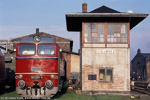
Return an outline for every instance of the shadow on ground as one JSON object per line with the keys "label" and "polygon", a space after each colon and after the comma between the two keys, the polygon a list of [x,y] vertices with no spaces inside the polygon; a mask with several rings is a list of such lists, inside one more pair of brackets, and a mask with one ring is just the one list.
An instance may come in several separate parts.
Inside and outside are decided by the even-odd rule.
{"label": "shadow on ground", "polygon": [[8,86],[4,86],[6,87],[2,89],[4,90],[0,90],[0,95],[8,93],[15,91],[15,87]]}
{"label": "shadow on ground", "polygon": [[66,86],[63,87],[61,91],[62,92],[59,92],[50,99],[58,99],[62,97],[67,91],[68,87],[67,83]]}

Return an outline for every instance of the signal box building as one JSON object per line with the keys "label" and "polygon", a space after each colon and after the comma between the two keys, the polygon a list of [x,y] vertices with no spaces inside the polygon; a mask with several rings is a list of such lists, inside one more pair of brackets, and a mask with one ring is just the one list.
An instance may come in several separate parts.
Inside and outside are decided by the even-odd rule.
{"label": "signal box building", "polygon": [[105,6],[103,6],[94,10],[90,12],[87,12],[87,4],[84,3],[82,6],[83,6],[82,13],[70,13],[66,14],[67,30],[69,31],[73,31],[80,32],[80,61],[81,83],[82,93],[95,92],[122,92],[126,92],[130,91],[130,30],[132,29],[144,19],[149,15],[147,14],[140,14],[134,13],[131,11],[125,13],[114,10]]}

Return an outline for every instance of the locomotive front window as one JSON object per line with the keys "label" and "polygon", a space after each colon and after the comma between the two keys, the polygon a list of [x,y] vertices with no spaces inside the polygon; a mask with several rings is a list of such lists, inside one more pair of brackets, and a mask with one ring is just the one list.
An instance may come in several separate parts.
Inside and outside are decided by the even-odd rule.
{"label": "locomotive front window", "polygon": [[35,45],[27,44],[22,44],[24,45],[20,45],[19,50],[19,54],[22,55],[34,55],[35,53]]}
{"label": "locomotive front window", "polygon": [[55,49],[54,45],[38,45],[38,54],[43,55],[54,55],[55,53]]}

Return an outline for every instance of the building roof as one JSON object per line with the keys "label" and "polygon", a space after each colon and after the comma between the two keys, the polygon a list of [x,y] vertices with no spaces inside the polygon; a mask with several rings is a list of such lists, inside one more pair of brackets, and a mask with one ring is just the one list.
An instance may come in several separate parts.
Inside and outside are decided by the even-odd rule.
{"label": "building roof", "polygon": [[[72,40],[65,38],[50,34],[42,32],[39,32],[40,36],[44,37],[48,37],[53,38],[62,50],[66,51],[71,52],[73,48],[73,40]],[[33,33],[35,34],[32,34],[20,37],[11,39],[10,42],[12,42],[14,47],[12,48],[16,48],[16,44],[20,42],[21,39],[34,36],[37,34]]]}
{"label": "building roof", "polygon": [[113,23],[111,22],[124,23],[130,23],[130,29],[132,29],[134,27],[148,16],[148,14],[136,13],[126,13],[117,11],[105,6],[103,6],[101,7],[96,9],[90,12],[84,13],[70,13],[66,14],[66,18],[67,28],[68,31],[81,31],[82,29],[82,22],[108,22]]}
{"label": "building roof", "polygon": [[138,58],[139,57],[146,60],[150,60],[150,53],[141,53],[141,50],[139,49],[138,48],[137,53],[133,59],[130,61],[133,62],[137,59],[135,58]]}
{"label": "building roof", "polygon": [[103,6],[100,7],[90,12],[91,13],[122,13],[118,11],[103,5]]}
{"label": "building roof", "polygon": [[[65,38],[54,35],[47,33],[43,32],[39,32],[40,35],[43,36],[54,38],[54,40],[58,42],[61,41],[67,42],[74,41],[66,38]],[[35,36],[37,34],[35,33],[33,34],[32,34],[24,36],[11,39],[12,43],[14,41],[19,41],[24,38],[27,37]]]}
{"label": "building roof", "polygon": [[[56,42],[53,38],[49,37],[46,37],[40,36],[40,41],[37,42],[40,43],[56,43]],[[20,42],[21,43],[35,43],[35,39],[34,41],[33,37],[25,37],[27,38],[23,38]]]}
{"label": "building roof", "polygon": [[140,54],[146,58],[150,57],[150,53],[142,53]]}

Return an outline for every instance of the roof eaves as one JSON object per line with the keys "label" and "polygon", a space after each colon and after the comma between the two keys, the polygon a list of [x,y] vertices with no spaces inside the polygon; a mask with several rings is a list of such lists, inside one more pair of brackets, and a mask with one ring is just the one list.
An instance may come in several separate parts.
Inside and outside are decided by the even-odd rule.
{"label": "roof eaves", "polygon": [[69,13],[65,15],[68,17],[146,17],[150,14],[135,13]]}

